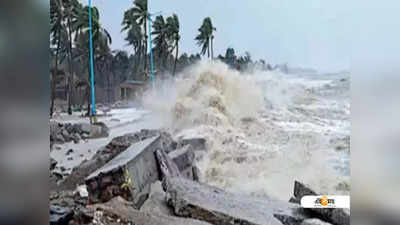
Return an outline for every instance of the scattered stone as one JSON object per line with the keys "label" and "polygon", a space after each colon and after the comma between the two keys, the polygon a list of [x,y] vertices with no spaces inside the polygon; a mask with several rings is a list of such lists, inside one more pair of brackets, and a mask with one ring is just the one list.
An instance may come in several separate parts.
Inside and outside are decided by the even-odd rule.
{"label": "scattered stone", "polygon": [[57,161],[52,158],[50,158],[50,170],[56,169],[55,168],[57,164]]}
{"label": "scattered stone", "polygon": [[332,224],[323,221],[319,219],[314,218],[312,219],[306,219],[300,224],[303,225],[330,225]]}
{"label": "scattered stone", "polygon": [[[341,208],[308,208],[303,211],[315,213],[319,218],[327,222],[331,223],[335,225],[349,225],[350,223],[350,215],[349,211]],[[300,182],[296,181],[295,180],[294,191],[294,196],[299,202],[303,196],[310,195],[320,195],[306,185]]]}
{"label": "scattered stone", "polygon": [[87,190],[86,185],[81,185],[77,187],[75,191],[76,194],[80,194],[78,195],[83,198],[87,198],[89,195]]}
{"label": "scattered stone", "polygon": [[78,125],[79,127],[79,129],[81,132],[82,133],[90,134],[91,130],[91,126],[92,128],[91,124],[87,123],[82,123]]}
{"label": "scattered stone", "polygon": [[[97,213],[98,215],[96,219],[99,221],[103,221],[108,218],[119,218],[122,224],[147,225],[211,225],[208,223],[204,222],[190,219],[174,217],[161,214],[153,213],[142,212],[135,209],[132,203],[126,201],[120,197],[116,197],[105,204],[99,204],[91,205],[87,207],[86,215],[91,215],[92,219],[95,213],[100,211],[103,213]],[[105,224],[111,224],[109,223],[102,223]]]}
{"label": "scattered stone", "polygon": [[279,214],[274,214],[274,217],[278,219],[283,225],[300,225],[302,223],[303,219],[304,218],[297,218],[289,215]]}
{"label": "scattered stone", "polygon": [[79,143],[79,142],[81,139],[81,137],[79,133],[75,133],[71,136],[73,137],[71,137],[75,144]]}
{"label": "scattered stone", "polygon": [[62,174],[52,171],[51,171],[49,175],[49,189],[51,190],[55,190],[57,187],[58,182],[63,178]]}
{"label": "scattered stone", "polygon": [[192,167],[193,171],[192,172],[193,176],[193,180],[199,182],[200,180],[200,171],[198,167],[196,166],[194,166]]}
{"label": "scattered stone", "polygon": [[301,200],[294,197],[291,197],[289,200],[290,203],[300,204],[301,202],[299,201]]}
{"label": "scattered stone", "polygon": [[97,138],[108,137],[109,135],[109,128],[102,122],[98,122],[93,124],[92,124],[90,132],[90,138]]}
{"label": "scattered stone", "polygon": [[293,204],[275,200],[256,198],[253,197],[229,193],[217,188],[180,178],[168,178],[166,182],[167,190],[167,202],[174,210],[174,214],[184,217],[188,217],[208,222],[212,224],[226,225],[235,224],[258,225],[282,225],[277,215],[283,215],[297,221],[304,219],[298,212],[299,207]]}
{"label": "scattered stone", "polygon": [[108,137],[109,133],[109,129],[104,123],[100,122],[95,124],[83,123],[78,123],[74,124],[68,123],[59,123],[52,121],[50,124],[50,146],[55,142],[60,144],[71,141],[74,141],[74,143],[79,143],[80,139]]}
{"label": "scattered stone", "polygon": [[55,140],[57,143],[64,143],[65,141],[65,140],[62,134],[57,134]]}
{"label": "scattered stone", "polygon": [[86,133],[82,133],[81,136],[82,139],[89,139],[90,137],[90,135]]}
{"label": "scattered stone", "polygon": [[73,153],[75,151],[73,149],[69,149],[66,153],[66,155],[69,155]]}
{"label": "scattered stone", "polygon": [[49,219],[50,221],[50,225],[68,225],[70,220],[73,218],[73,211],[70,209],[65,207],[61,207],[56,205],[50,205],[49,210],[50,208],[50,215]]}

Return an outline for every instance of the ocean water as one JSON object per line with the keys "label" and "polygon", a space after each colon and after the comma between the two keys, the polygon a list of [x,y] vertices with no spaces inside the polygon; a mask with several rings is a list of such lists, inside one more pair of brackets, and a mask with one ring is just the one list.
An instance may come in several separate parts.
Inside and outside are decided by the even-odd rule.
{"label": "ocean water", "polygon": [[159,82],[156,90],[149,91],[143,99],[145,108],[153,112],[153,116],[172,132],[176,138],[187,137],[203,137],[207,139],[207,152],[197,154],[197,165],[201,170],[201,181],[230,191],[287,200],[292,196],[294,179],[307,183],[317,191],[324,194],[348,194],[350,190],[350,156],[350,115],[349,74],[283,74],[277,71],[254,71],[250,73],[241,73],[231,70],[223,63],[203,61],[180,74],[176,79]]}

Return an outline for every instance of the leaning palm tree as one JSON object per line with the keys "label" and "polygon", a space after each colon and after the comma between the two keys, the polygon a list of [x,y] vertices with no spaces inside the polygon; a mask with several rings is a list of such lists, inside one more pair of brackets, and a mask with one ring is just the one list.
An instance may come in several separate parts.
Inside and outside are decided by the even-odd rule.
{"label": "leaning palm tree", "polygon": [[197,45],[201,47],[200,55],[204,55],[207,53],[209,58],[209,38],[203,26],[201,26],[198,31],[199,31],[199,33],[196,37],[195,40],[197,41]]}
{"label": "leaning palm tree", "polygon": [[128,43],[128,45],[132,45],[134,49],[135,57],[135,66],[134,71],[138,73],[139,66],[141,62],[141,58],[143,46],[143,34],[140,27],[135,20],[131,20],[128,16],[127,18],[124,18],[123,24],[124,26],[122,30],[123,31],[127,30],[127,35],[125,39]]}
{"label": "leaning palm tree", "polygon": [[175,14],[171,15],[173,16],[167,18],[167,23],[168,33],[169,39],[173,41],[174,42],[175,54],[175,58],[173,72],[173,76],[175,76],[177,60],[178,60],[179,43],[180,37],[179,30],[180,28],[178,16]]}
{"label": "leaning palm tree", "polygon": [[211,48],[211,58],[213,58],[213,41],[214,37],[213,32],[217,30],[216,29],[212,24],[211,18],[210,17],[206,17],[203,21],[202,26],[198,29],[199,33],[197,37],[196,35],[195,41],[196,39],[198,45],[202,47],[202,49],[200,53],[203,55],[207,52],[208,57],[210,57],[210,46]]}
{"label": "leaning palm tree", "polygon": [[170,46],[168,42],[168,28],[163,16],[161,15],[160,15],[155,18],[155,20],[153,24],[153,30],[151,34],[156,35],[153,41],[155,45],[153,50],[157,53],[159,61],[159,68],[161,69],[162,66],[166,67],[165,66],[165,58],[168,57],[169,51]]}
{"label": "leaning palm tree", "polygon": [[134,22],[132,21],[135,21],[138,25],[142,26],[144,33],[144,49],[142,49],[143,55],[145,56],[144,59],[144,70],[146,70],[147,64],[147,25],[148,13],[147,0],[135,0],[134,3],[134,7],[127,10],[124,14],[123,25],[128,26],[128,27],[133,26]]}

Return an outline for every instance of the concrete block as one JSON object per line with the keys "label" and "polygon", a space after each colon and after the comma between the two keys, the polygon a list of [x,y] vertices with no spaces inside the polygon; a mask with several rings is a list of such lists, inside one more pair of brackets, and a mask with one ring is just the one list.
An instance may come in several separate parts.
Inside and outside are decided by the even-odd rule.
{"label": "concrete block", "polygon": [[163,149],[159,134],[157,136],[143,140],[132,145],[102,167],[92,173],[85,179],[89,194],[89,200],[92,202],[105,202],[116,196],[122,196],[127,200],[132,201],[137,208],[139,208],[147,198],[150,192],[150,185],[161,178],[160,176],[157,162],[155,156],[155,151]]}

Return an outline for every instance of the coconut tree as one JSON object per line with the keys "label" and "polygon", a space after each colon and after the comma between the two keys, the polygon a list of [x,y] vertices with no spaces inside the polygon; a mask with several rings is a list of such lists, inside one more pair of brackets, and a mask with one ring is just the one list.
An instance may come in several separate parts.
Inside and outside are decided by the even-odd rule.
{"label": "coconut tree", "polygon": [[159,61],[159,67],[160,69],[163,65],[165,68],[165,59],[168,55],[170,46],[169,47],[168,30],[167,24],[165,21],[163,16],[161,15],[160,15],[155,18],[155,20],[153,24],[153,29],[152,34],[156,36],[155,37],[153,41],[154,43],[154,52],[158,52],[157,53]]}
{"label": "coconut tree", "polygon": [[227,48],[225,55],[225,61],[228,65],[233,66],[233,65],[236,60],[235,50],[232,48]]}
{"label": "coconut tree", "polygon": [[128,43],[128,45],[132,45],[134,49],[135,55],[135,67],[134,71],[138,73],[139,66],[141,62],[141,58],[144,41],[143,34],[140,25],[133,18],[132,19],[130,14],[125,13],[124,19],[122,24],[123,24],[122,32],[123,31],[127,31],[127,35],[125,39]]}
{"label": "coconut tree", "polygon": [[72,112],[72,107],[73,83],[72,85],[73,79],[73,61],[72,50],[73,36],[75,31],[72,26],[73,22],[77,17],[79,10],[83,8],[81,4],[76,0],[62,0],[63,11],[64,15],[65,24],[67,32],[68,42],[66,48],[66,55],[68,60],[69,70],[69,74],[67,84],[68,100],[68,112],[71,116]]}
{"label": "coconut tree", "polygon": [[146,70],[147,64],[147,23],[148,13],[147,0],[135,0],[134,3],[134,7],[131,8],[127,10],[124,14],[123,25],[126,26],[131,27],[129,26],[134,26],[134,20],[138,25],[142,26],[144,33],[144,49],[142,49],[144,56],[144,70]]}
{"label": "coconut tree", "polygon": [[54,107],[56,80],[58,73],[59,54],[62,46],[61,45],[61,37],[65,30],[65,28],[63,24],[63,15],[62,4],[60,0],[51,0],[50,3],[50,33],[51,43],[54,47],[55,45],[54,62],[54,68],[50,74],[52,76],[51,83],[51,89],[52,89],[51,93],[50,116],[52,116],[53,115]]}
{"label": "coconut tree", "polygon": [[[89,63],[89,10],[89,5],[84,7],[77,7],[77,14],[76,18],[73,22],[73,28],[76,32],[75,36],[77,43],[77,47],[80,48],[76,57],[80,57],[83,62],[88,66],[88,83],[87,88],[89,89],[90,80]],[[95,7],[90,8],[92,12],[92,33],[93,47],[94,61],[96,61],[97,55],[101,54],[103,48],[107,48],[112,41],[111,37],[107,30],[102,27],[100,23],[100,15],[98,9]],[[88,104],[87,115],[91,114],[90,113],[90,93],[87,89],[88,99]]]}
{"label": "coconut tree", "polygon": [[202,25],[199,29],[199,33],[196,37],[195,40],[197,41],[197,45],[201,47],[200,55],[205,55],[207,53],[209,59],[209,41],[208,36],[203,26]]}
{"label": "coconut tree", "polygon": [[203,55],[207,52],[208,59],[210,56],[210,46],[211,48],[211,58],[213,58],[213,42],[214,36],[213,34],[216,29],[212,24],[211,18],[210,17],[206,17],[203,21],[202,26],[198,29],[199,33],[197,37],[196,35],[195,41],[196,39],[198,45],[202,48],[200,53]]}
{"label": "coconut tree", "polygon": [[169,39],[173,41],[174,42],[174,46],[173,47],[175,50],[175,58],[173,72],[173,76],[175,76],[177,60],[178,60],[179,43],[180,37],[179,30],[180,28],[178,16],[175,14],[171,15],[173,16],[167,18],[167,31]]}

